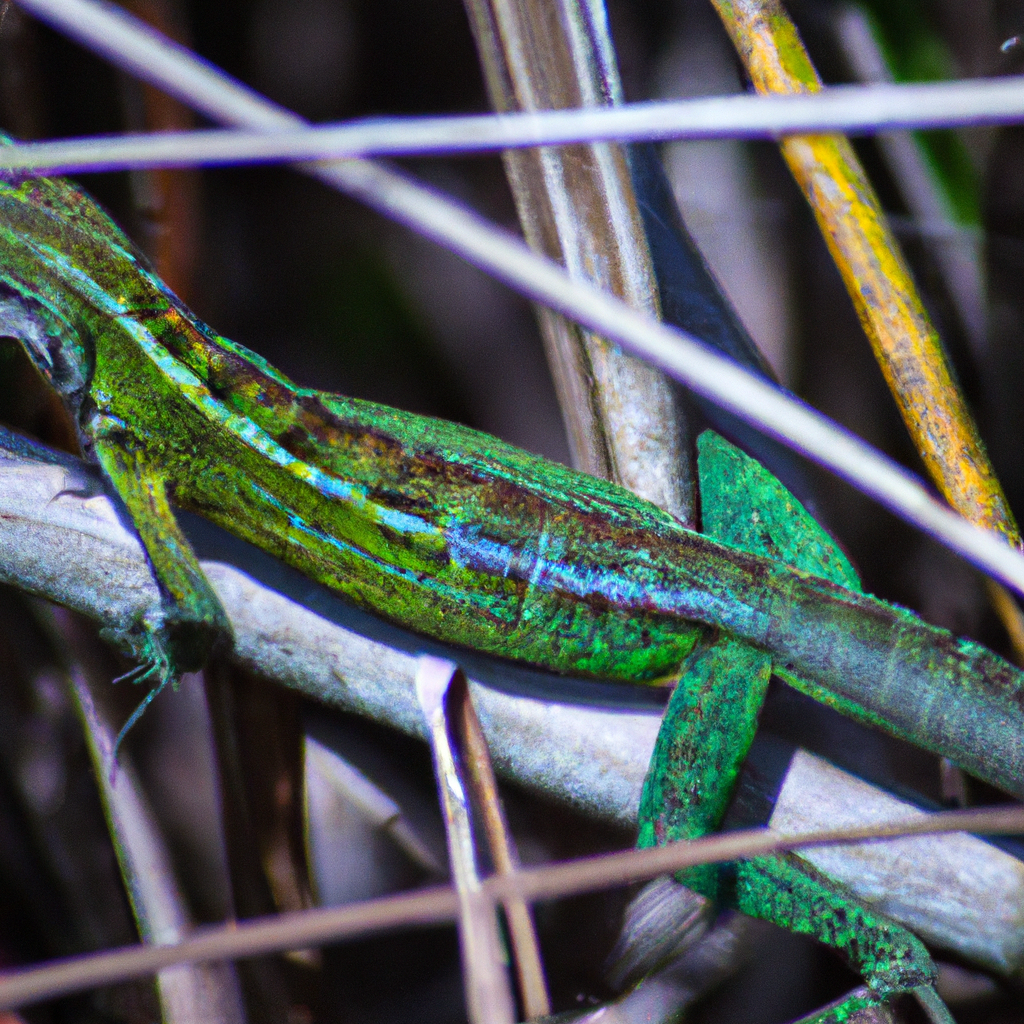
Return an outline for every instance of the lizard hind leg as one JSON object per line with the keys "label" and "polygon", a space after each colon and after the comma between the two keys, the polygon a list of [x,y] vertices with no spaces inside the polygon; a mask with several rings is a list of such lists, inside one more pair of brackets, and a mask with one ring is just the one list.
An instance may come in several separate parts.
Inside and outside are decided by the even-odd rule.
{"label": "lizard hind leg", "polygon": [[[641,795],[638,846],[647,847],[705,835],[719,827],[733,793],[738,774],[752,742],[771,673],[771,658],[765,653],[728,635],[712,633],[689,657],[666,710]],[[722,899],[723,869],[718,865],[702,865],[681,873],[677,879],[710,899]]]}
{"label": "lizard hind leg", "polygon": [[[894,1007],[886,1006],[887,1001],[872,994],[867,988],[861,987],[829,1005],[802,1018],[793,1024],[899,1024],[903,1017],[896,1013]],[[929,1006],[918,990],[914,992],[932,1024],[956,1024],[949,1011],[931,988],[927,987],[924,991],[930,994],[934,1001],[934,1008]]]}
{"label": "lizard hind leg", "polygon": [[[718,827],[731,799],[738,772],[752,741],[771,668],[769,656],[745,643],[722,634],[691,654],[664,716],[641,799],[639,845],[643,847],[702,836]],[[809,863],[792,854],[757,858],[731,865],[702,865],[677,874],[677,880],[708,897],[747,914],[812,937],[837,950],[868,983],[868,995],[832,1008],[820,1023],[845,1021],[859,1009],[905,993],[915,994],[935,1024],[951,1024],[951,1017],[933,990],[935,968],[922,943],[906,929],[864,905],[842,885],[816,871]]]}
{"label": "lizard hind leg", "polygon": [[[922,943],[910,931],[866,905],[842,885],[819,872],[796,854],[751,858],[735,865],[734,886],[729,902],[740,911],[816,939],[838,951],[867,983],[869,995],[876,1005],[898,995],[913,994],[934,1024],[953,1024],[952,1017],[934,989],[936,971],[930,955]],[[853,996],[833,1007],[822,1021],[847,1019],[860,996]]]}
{"label": "lizard hind leg", "polygon": [[[877,1004],[891,995],[912,991],[935,1024],[951,1024],[950,1014],[933,989],[934,967],[925,947],[908,931],[862,904],[839,884],[815,871],[806,861],[791,855],[750,861],[736,865],[731,893],[723,894],[737,909],[815,938],[837,949],[868,982],[870,996]],[[701,494],[704,530],[722,542],[780,560],[854,590],[861,590],[857,574],[833,541],[767,469],[709,430],[698,439]],[[821,1020],[848,1020],[858,1007],[846,999]],[[663,781],[661,789],[673,788]]]}
{"label": "lizard hind leg", "polygon": [[[723,634],[691,653],[664,717],[640,802],[640,847],[699,837],[719,827],[733,794],[737,776],[752,741],[771,672],[769,656],[748,644]],[[868,984],[868,992],[822,1012],[821,1023],[847,1021],[858,1011],[897,994],[913,992],[937,1024],[950,1024],[948,1012],[933,990],[935,969],[925,948],[910,932],[860,903],[852,894],[793,855],[750,860],[731,866],[704,865],[679,874],[677,880],[711,898],[750,915],[811,936],[841,952]],[[726,544],[774,558],[859,590],[856,574],[837,547],[768,471],[710,431],[698,439],[703,525],[709,535]]]}

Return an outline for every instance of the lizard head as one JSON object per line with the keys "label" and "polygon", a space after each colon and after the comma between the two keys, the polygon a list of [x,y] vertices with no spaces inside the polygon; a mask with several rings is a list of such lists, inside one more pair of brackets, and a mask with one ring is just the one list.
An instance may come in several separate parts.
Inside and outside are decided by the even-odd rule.
{"label": "lizard head", "polygon": [[19,341],[33,362],[77,419],[82,402],[92,376],[94,360],[92,347],[84,342],[79,333],[68,321],[38,300],[27,298],[11,288],[0,285],[0,337],[12,338]]}

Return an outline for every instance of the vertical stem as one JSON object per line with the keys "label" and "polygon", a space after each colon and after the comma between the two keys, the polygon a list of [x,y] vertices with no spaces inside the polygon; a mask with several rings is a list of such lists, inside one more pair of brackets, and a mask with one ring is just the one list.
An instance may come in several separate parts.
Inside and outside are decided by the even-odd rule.
{"label": "vertical stem", "polygon": [[[621,352],[615,345],[548,310],[539,310],[539,316],[576,463],[581,469],[619,482],[691,524],[694,520],[693,484],[685,425],[668,380],[661,372]],[[596,144],[505,153],[506,170],[528,243],[536,250],[564,264],[571,275],[597,283],[642,311],[660,315],[657,285],[623,146]],[[621,102],[621,90],[603,6],[598,0],[466,0],[492,104],[499,111],[594,106]]]}
{"label": "vertical stem", "polygon": [[[1021,545],[1018,530],[965,401],[955,381],[937,333],[924,308],[877,197],[847,138],[840,135],[789,136],[780,144],[785,159],[808,200],[839,269],[876,356],[918,450],[936,484],[953,507],[975,524],[1001,533],[1012,545]],[[713,0],[758,93],[818,92],[822,85],[795,27],[778,0]]]}
{"label": "vertical stem", "polygon": [[467,1005],[471,1024],[511,1024],[515,1019],[514,1005],[504,960],[494,903],[483,890],[476,863],[476,853],[467,792],[451,741],[446,713],[446,698],[449,686],[459,671],[453,663],[425,656],[418,659],[416,679],[417,693],[428,729],[443,812],[452,873],[460,904],[459,931]]}
{"label": "vertical stem", "polygon": [[[196,169],[164,168],[132,172],[136,204],[145,223],[147,252],[160,276],[174,292],[189,301],[198,244],[199,220],[197,197],[199,173]],[[141,118],[127,118],[144,123],[128,125],[131,129],[154,131],[185,130],[194,127],[194,117],[187,107],[155,86],[141,83],[142,102]],[[183,19],[177,0],[129,0],[126,6],[143,20],[176,41],[186,43],[187,35],[182,26]]]}
{"label": "vertical stem", "polygon": [[[258,917],[275,911],[267,879],[263,874],[254,840],[255,829],[237,727],[236,697],[230,670],[222,664],[213,664],[204,671],[206,693],[214,735],[221,796],[225,840],[235,913],[239,918]],[[275,958],[263,957],[239,962],[239,972],[252,1024],[269,1024],[286,1018],[288,1001],[281,969]]]}
{"label": "vertical stem", "polygon": [[[472,700],[465,675],[459,672],[453,680],[450,689],[449,704],[469,782],[481,814],[488,846],[496,874],[506,876],[514,874],[519,865],[517,852],[507,825],[498,792],[497,783],[485,737]],[[522,897],[506,897],[503,901],[524,1012],[527,1020],[549,1015],[551,1008],[536,934],[530,909]]]}
{"label": "vertical stem", "polygon": [[[93,663],[82,627],[66,610],[56,608],[41,612],[63,638],[70,655],[67,666],[72,696],[82,724],[119,866],[142,940],[164,944],[180,942],[192,929],[193,924],[177,879],[166,842],[126,752],[114,759],[115,728],[98,697],[110,685],[107,675]],[[233,964],[201,964],[169,968],[157,974],[156,982],[164,1024],[188,1024],[200,1020],[215,1024],[241,1024],[245,1019],[239,987]]]}

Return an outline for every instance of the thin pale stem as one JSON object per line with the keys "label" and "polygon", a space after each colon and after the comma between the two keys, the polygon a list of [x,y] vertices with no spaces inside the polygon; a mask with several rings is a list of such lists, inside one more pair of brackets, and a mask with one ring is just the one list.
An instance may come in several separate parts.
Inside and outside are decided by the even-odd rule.
{"label": "thin pale stem", "polygon": [[[179,943],[194,927],[175,873],[167,845],[132,764],[123,753],[118,761],[116,731],[97,696],[109,686],[109,679],[97,665],[89,646],[96,643],[79,620],[63,609],[41,606],[38,615],[69,655],[67,669],[72,697],[81,721],[124,884],[140,934],[147,943]],[[157,974],[157,988],[165,1024],[188,1024],[199,1019],[215,1024],[241,1024],[245,1017],[234,969],[223,966],[193,967],[169,969]]]}
{"label": "thin pale stem", "polygon": [[[506,821],[485,736],[474,706],[466,677],[460,672],[452,682],[449,699],[451,722],[457,732],[466,778],[476,805],[479,809],[489,850],[496,874],[509,877],[519,869],[518,855]],[[523,899],[512,896],[503,901],[523,1008],[528,1020],[550,1014],[551,1009],[538,941],[530,909]]]}
{"label": "thin pale stem", "polygon": [[514,1003],[505,964],[493,897],[485,892],[478,871],[468,792],[463,771],[454,751],[446,699],[452,681],[461,674],[454,663],[425,655],[418,660],[416,689],[427,726],[443,814],[452,874],[459,900],[458,926],[467,1005],[471,1024],[511,1024],[515,1019]]}
{"label": "thin pale stem", "polygon": [[272,134],[244,129],[212,129],[119,135],[18,144],[0,150],[0,168],[67,173],[181,166],[211,166],[263,162],[294,162],[361,157],[470,155],[536,147],[605,142],[648,142],[739,138],[774,139],[786,135],[841,132],[853,136],[908,130],[1016,124],[1024,121],[1024,78],[1012,78],[949,83],[833,86],[813,94],[731,96],[625,104],[621,106],[469,115],[383,118],[333,124],[290,127]]}

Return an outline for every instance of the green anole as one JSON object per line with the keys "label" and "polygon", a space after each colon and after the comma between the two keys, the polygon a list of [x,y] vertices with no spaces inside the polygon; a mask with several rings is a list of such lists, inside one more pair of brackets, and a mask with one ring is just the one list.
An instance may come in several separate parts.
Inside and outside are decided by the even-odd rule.
{"label": "green anole", "polygon": [[[254,353],[215,334],[180,304],[106,215],[67,181],[39,178],[0,184],[0,333],[18,339],[76,419],[84,453],[96,461],[134,520],[163,598],[158,618],[127,623],[112,637],[159,687],[204,663],[216,643],[231,636],[227,619],[175,519],[171,504],[197,512],[281,558],[358,605],[435,638],[559,672],[649,683],[684,673],[676,694],[690,694],[704,715],[673,719],[677,747],[703,750],[692,807],[683,807],[691,833],[716,826],[754,725],[769,672],[846,713],[943,755],[997,786],[1024,796],[1022,675],[987,649],[928,625],[911,613],[861,593],[852,570],[828,539],[796,527],[796,548],[788,550],[785,527],[758,532],[755,514],[700,535],[616,485],[571,471],[465,427],[296,386]],[[806,929],[845,952],[880,999],[909,988],[929,993],[933,970],[918,941],[792,859],[748,875],[747,896],[709,876],[698,885],[774,921]],[[760,492],[777,519],[803,512],[772,478]],[[675,769],[666,761],[650,784],[667,792]],[[738,699],[727,707],[718,700],[717,684],[727,678]],[[835,907],[830,921],[808,908],[824,898]],[[705,501],[706,524],[716,503]]]}

